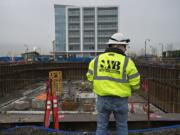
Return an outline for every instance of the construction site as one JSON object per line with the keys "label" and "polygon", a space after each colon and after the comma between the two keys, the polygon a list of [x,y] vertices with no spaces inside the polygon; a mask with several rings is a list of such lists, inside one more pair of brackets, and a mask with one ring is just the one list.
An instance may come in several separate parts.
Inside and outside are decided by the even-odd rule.
{"label": "construction site", "polygon": [[[88,67],[88,63],[79,62],[47,63],[31,63],[17,64],[0,64],[0,92],[1,96],[0,103],[0,120],[1,128],[11,128],[18,125],[25,126],[34,125],[38,126],[46,124],[45,119],[46,115],[45,112],[48,90],[50,87],[56,90],[55,92],[57,97],[58,115],[58,119],[59,129],[69,131],[82,131],[76,134],[82,134],[95,131],[96,125],[96,117],[97,113],[96,106],[96,96],[93,92],[92,87],[86,78],[86,75]],[[129,99],[128,107],[129,111],[128,116],[128,123],[129,129],[141,129],[180,124],[180,68],[178,62],[164,65],[160,64],[148,64],[138,60],[136,61],[141,77],[141,87],[139,91],[135,93]],[[113,132],[115,129],[115,122],[113,116],[111,116],[109,127]],[[49,118],[51,123],[50,127],[53,128],[53,118]],[[18,135],[18,132],[22,132],[26,133],[23,128],[20,130],[16,129]],[[33,129],[37,131],[35,127]],[[57,133],[58,134],[64,134],[62,133]]]}
{"label": "construction site", "polygon": [[[180,63],[179,16],[180,2],[177,0],[170,1],[158,0],[139,1],[123,0],[105,0],[85,1],[77,0],[71,1],[63,0],[47,1],[41,0],[37,2],[36,0],[28,1],[21,0],[15,1],[9,1],[5,0],[0,2],[0,78],[0,135],[97,135],[99,131],[101,135],[106,135],[106,128],[109,135],[114,135],[122,133],[132,135],[180,135]],[[105,101],[100,102],[100,98],[108,99],[106,103]]]}

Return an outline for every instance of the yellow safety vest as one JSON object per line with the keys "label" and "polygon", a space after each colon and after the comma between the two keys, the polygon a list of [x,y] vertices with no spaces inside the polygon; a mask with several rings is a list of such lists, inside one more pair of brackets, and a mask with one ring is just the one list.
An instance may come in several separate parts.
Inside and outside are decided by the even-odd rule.
{"label": "yellow safety vest", "polygon": [[87,74],[87,79],[93,83],[93,90],[97,95],[102,96],[112,96],[127,97],[131,96],[131,91],[134,90],[139,89],[140,85],[140,76],[138,71],[133,61],[128,57],[121,54],[116,53],[112,52],[107,52],[105,53],[100,55],[94,58],[89,64],[89,68]]}

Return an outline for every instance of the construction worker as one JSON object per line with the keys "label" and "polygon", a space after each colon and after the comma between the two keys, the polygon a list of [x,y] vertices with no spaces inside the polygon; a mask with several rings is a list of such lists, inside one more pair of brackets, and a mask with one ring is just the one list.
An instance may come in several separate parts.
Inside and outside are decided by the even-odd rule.
{"label": "construction worker", "polygon": [[128,135],[128,128],[127,124],[128,118],[128,97],[131,96],[132,92],[140,88],[140,76],[136,67],[134,63],[130,58],[125,55],[126,48],[130,40],[125,37],[122,33],[115,33],[110,37],[108,42],[109,48],[106,49],[105,52],[96,57],[90,62],[87,74],[87,78],[93,85],[93,90],[97,95],[97,124],[96,135],[107,135],[107,130],[109,119],[110,114],[113,113],[116,121],[116,129],[118,135]]}

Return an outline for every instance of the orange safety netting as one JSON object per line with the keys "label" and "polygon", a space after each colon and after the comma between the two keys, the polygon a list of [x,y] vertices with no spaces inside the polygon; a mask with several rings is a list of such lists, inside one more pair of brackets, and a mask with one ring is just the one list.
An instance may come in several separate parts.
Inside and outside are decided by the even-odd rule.
{"label": "orange safety netting", "polygon": [[41,100],[45,101],[47,97],[47,93],[46,92],[42,92],[42,93],[39,94],[41,95],[36,96],[35,99],[40,100]]}

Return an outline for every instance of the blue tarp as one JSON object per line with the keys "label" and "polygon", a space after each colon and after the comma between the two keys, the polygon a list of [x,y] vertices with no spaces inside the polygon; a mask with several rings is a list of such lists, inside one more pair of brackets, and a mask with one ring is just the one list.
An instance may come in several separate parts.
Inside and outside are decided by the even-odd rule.
{"label": "blue tarp", "polygon": [[8,63],[12,61],[12,58],[7,56],[3,57],[0,57],[0,62]]}
{"label": "blue tarp", "polygon": [[[78,62],[89,63],[92,59],[94,57],[70,57],[68,58],[56,57],[55,62]],[[0,62],[6,63],[15,62],[19,62],[24,60],[23,57],[13,57],[3,56],[5,57],[0,57]],[[52,57],[48,56],[39,56],[37,60],[37,61],[45,63],[47,63],[51,61],[52,61]]]}
{"label": "blue tarp", "polygon": [[79,62],[88,63],[93,59],[90,57],[80,57],[72,58],[74,57],[64,58],[58,58],[57,56],[56,61],[57,62]]}
{"label": "blue tarp", "polygon": [[0,57],[0,62],[6,63],[15,62],[19,62],[24,60],[23,57],[17,56],[19,57],[15,57],[3,56],[5,57]]}

